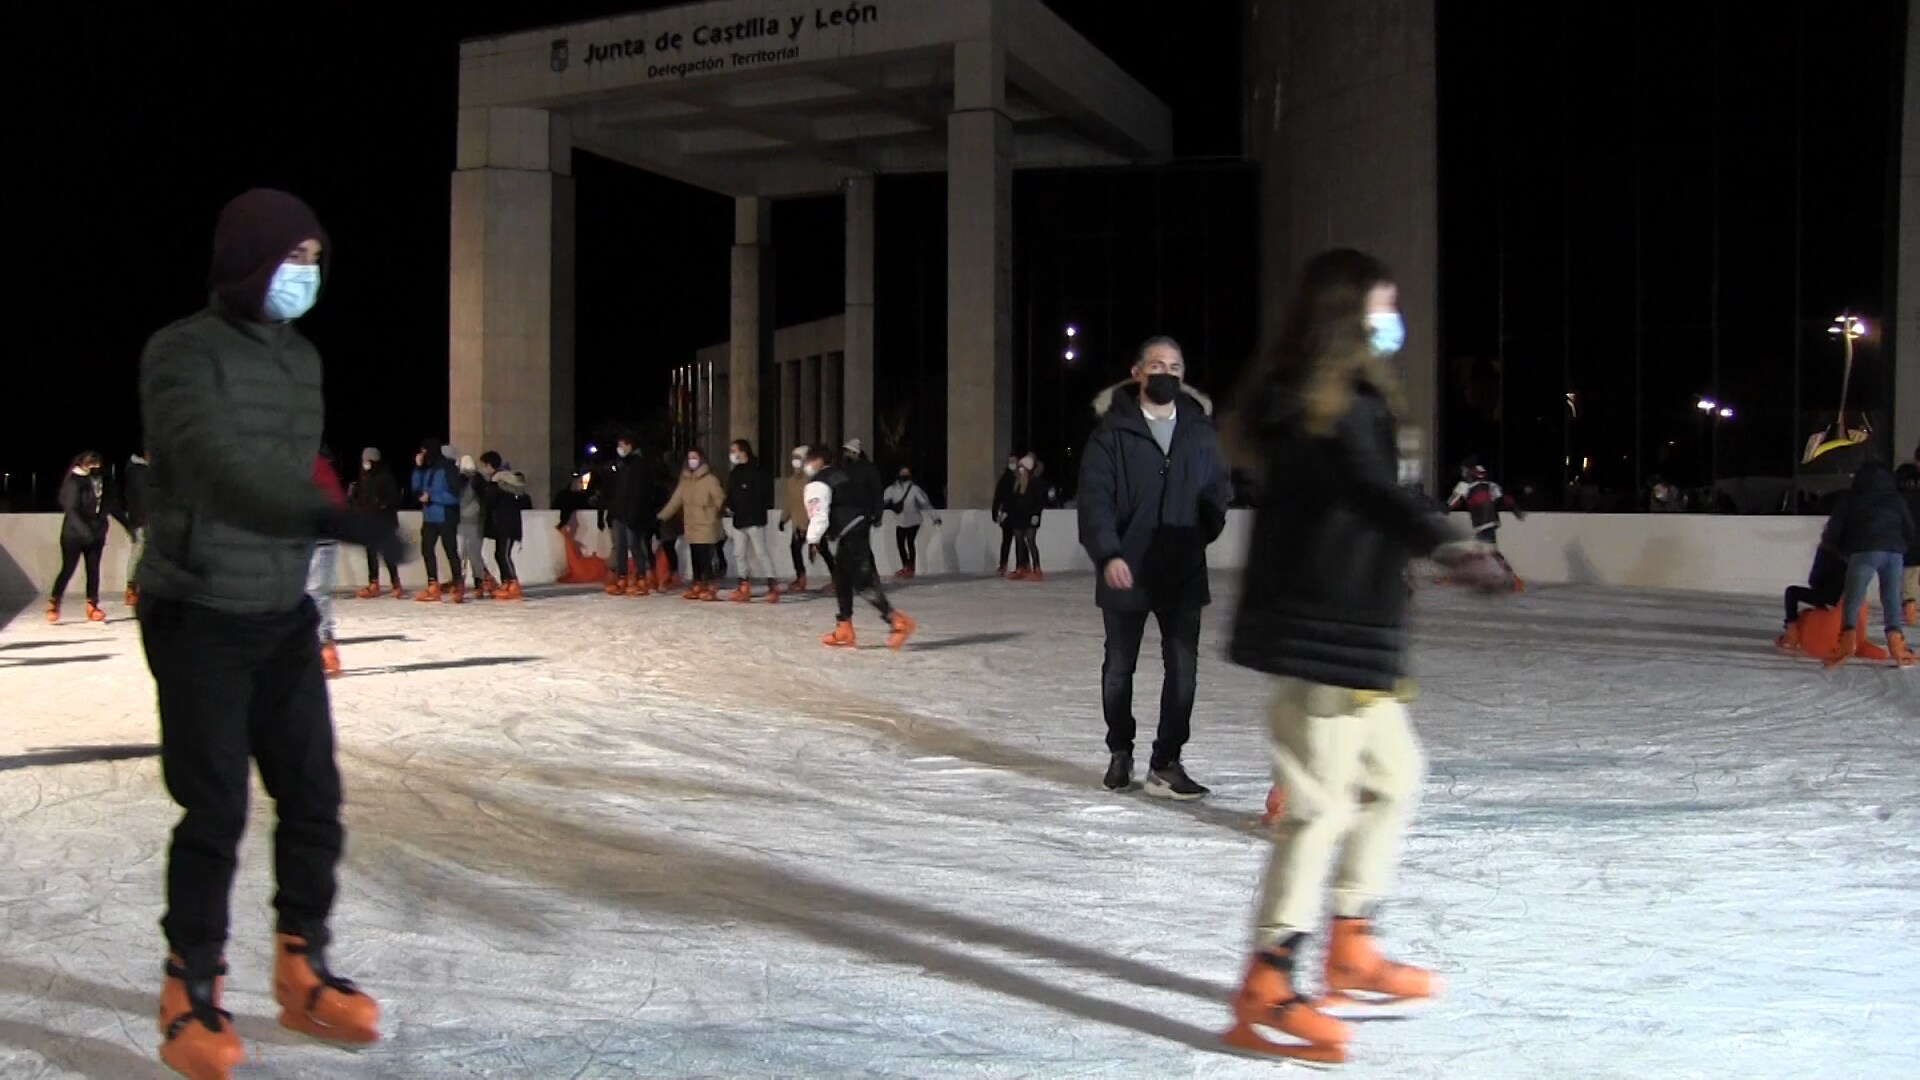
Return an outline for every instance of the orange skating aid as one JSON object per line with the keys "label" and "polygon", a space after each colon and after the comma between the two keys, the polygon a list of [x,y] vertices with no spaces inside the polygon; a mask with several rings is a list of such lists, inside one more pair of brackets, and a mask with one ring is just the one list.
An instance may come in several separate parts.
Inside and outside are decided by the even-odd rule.
{"label": "orange skating aid", "polygon": [[[1255,1053],[1323,1064],[1344,1063],[1351,1032],[1347,1024],[1320,1011],[1296,992],[1292,979],[1294,955],[1300,935],[1291,942],[1256,953],[1250,961],[1242,987],[1231,1001],[1235,1023],[1220,1037],[1227,1046]],[[1288,1037],[1288,1042],[1269,1037],[1266,1030]]]}
{"label": "orange skating aid", "polygon": [[1388,960],[1375,947],[1370,921],[1364,918],[1335,918],[1326,957],[1325,978],[1326,993],[1318,1004],[1322,1009],[1352,1005],[1367,1006],[1391,1005],[1431,999],[1441,992],[1441,979],[1424,969]]}
{"label": "orange skating aid", "polygon": [[231,1022],[231,1015],[220,1007],[225,966],[222,962],[214,976],[190,977],[177,956],[168,958],[158,1012],[158,1026],[163,1039],[158,1054],[165,1065],[190,1080],[229,1080],[232,1069],[245,1064],[245,1049]]}
{"label": "orange skating aid", "polygon": [[[1831,660],[1838,649],[1840,638],[1840,612],[1837,607],[1821,609],[1810,609],[1803,612],[1795,622],[1798,648],[1802,653],[1824,661]],[[1871,660],[1884,660],[1888,658],[1885,650],[1867,641],[1863,633],[1854,641],[1851,656]],[[1867,607],[1863,604],[1856,618],[1856,626],[1868,625]],[[1787,647],[1778,640],[1775,644]]]}
{"label": "orange skating aid", "polygon": [[279,1023],[290,1030],[329,1041],[364,1045],[378,1040],[379,1004],[348,980],[332,974],[326,964],[323,948],[310,946],[306,940],[291,934],[276,935],[275,999],[281,1007]]}

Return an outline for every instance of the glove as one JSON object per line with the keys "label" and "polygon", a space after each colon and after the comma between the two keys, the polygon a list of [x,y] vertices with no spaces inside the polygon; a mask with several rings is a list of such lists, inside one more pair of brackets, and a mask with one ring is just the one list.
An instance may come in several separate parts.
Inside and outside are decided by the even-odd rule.
{"label": "glove", "polygon": [[316,529],[319,537],[366,548],[377,557],[399,565],[412,562],[414,550],[393,525],[371,514],[345,508],[328,508],[321,513]]}
{"label": "glove", "polygon": [[1511,591],[1513,578],[1510,570],[1498,559],[1493,546],[1477,541],[1458,541],[1442,545],[1433,554],[1434,561],[1448,570],[1450,579],[1461,585],[1486,593]]}
{"label": "glove", "polygon": [[818,543],[808,543],[807,550],[810,562],[818,560],[820,549]]}

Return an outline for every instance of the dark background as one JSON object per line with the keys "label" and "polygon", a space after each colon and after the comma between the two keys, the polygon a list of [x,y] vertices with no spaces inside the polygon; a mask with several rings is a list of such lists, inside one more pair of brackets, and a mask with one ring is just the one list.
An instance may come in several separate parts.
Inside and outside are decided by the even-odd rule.
{"label": "dark background", "polygon": [[[1876,316],[1890,309],[1902,2],[1768,8],[1705,0],[1669,4],[1444,0],[1439,5],[1443,456],[1477,452],[1542,505],[1557,505],[1587,459],[1589,487],[1633,498],[1655,471],[1683,480],[1790,471],[1802,440],[1838,402],[1838,351],[1821,329],[1843,307]],[[122,462],[139,440],[134,378],[144,338],[202,303],[210,226],[222,203],[250,185],[284,186],[313,203],[334,240],[333,270],[321,304],[302,324],[327,357],[330,440],[347,458],[368,443],[399,453],[446,426],[448,204],[459,39],[669,5],[619,1],[467,4],[433,21],[355,6],[69,4],[10,13],[5,41],[12,175],[4,247],[15,266],[7,387],[17,400],[0,432],[0,467],[11,506],[49,503],[52,477],[83,447]],[[1238,2],[1182,4],[1178,18],[1139,18],[1104,0],[1046,2],[1173,108],[1178,162],[1155,168],[1017,174],[1015,189],[1015,436],[1069,481],[1094,392],[1121,375],[1135,342],[1160,331],[1180,337],[1201,388],[1226,389],[1258,336],[1254,183],[1241,152]],[[645,420],[665,402],[668,369],[727,336],[730,200],[577,153],[579,433]],[[945,178],[938,176],[884,177],[879,184],[876,421],[890,454],[937,482],[944,473]],[[839,198],[786,201],[775,210],[776,320],[783,325],[839,312],[844,265]],[[1870,342],[1852,397],[1884,429],[1890,372]],[[1693,402],[1710,393],[1739,410],[1714,442]],[[1063,326],[1083,328],[1079,361],[1063,360]]]}

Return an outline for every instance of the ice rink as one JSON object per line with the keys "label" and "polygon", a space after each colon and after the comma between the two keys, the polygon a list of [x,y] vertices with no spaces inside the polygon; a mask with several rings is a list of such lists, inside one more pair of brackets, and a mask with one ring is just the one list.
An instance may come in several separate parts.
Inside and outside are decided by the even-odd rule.
{"label": "ice rink", "polygon": [[[1224,1054],[1215,1043],[1246,956],[1253,889],[1267,850],[1256,821],[1269,780],[1260,723],[1266,681],[1221,659],[1233,580],[1223,576],[1207,620],[1190,770],[1215,796],[1186,807],[1101,790],[1100,622],[1084,575],[1037,585],[930,579],[897,591],[922,633],[899,655],[864,608],[859,652],[825,652],[831,604],[818,598],[767,608],[546,591],[523,605],[340,601],[345,677],[333,685],[350,823],[334,964],[383,1000],[388,1040],[354,1054],[281,1033],[270,996],[270,806],[258,792],[238,887],[227,1003],[261,1062],[241,1075],[295,1078],[956,1077],[1266,1077],[1303,1067]],[[1449,994],[1415,1019],[1361,1025],[1344,1075],[1357,1078],[1913,1078],[1920,1067],[1920,672],[1854,665],[1832,672],[1772,653],[1778,605],[1759,599],[1551,588],[1493,601],[1430,588],[1419,597],[1415,721],[1432,760],[1396,897],[1381,916],[1388,951],[1442,971]],[[156,924],[171,806],[159,782],[152,691],[133,623],[115,600],[110,624],[46,626],[32,607],[0,635],[0,1077],[164,1078],[152,1015],[164,950]],[[1150,732],[1159,682],[1158,637],[1149,632],[1135,709]]]}

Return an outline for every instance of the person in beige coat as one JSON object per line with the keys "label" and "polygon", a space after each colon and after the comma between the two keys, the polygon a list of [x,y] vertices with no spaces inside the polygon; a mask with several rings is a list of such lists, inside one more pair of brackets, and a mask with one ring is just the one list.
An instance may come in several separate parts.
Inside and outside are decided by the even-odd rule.
{"label": "person in beige coat", "polygon": [[693,583],[683,597],[692,600],[718,600],[712,584],[715,574],[715,551],[724,538],[721,520],[726,501],[725,491],[708,467],[703,452],[691,448],[686,453],[685,468],[673,494],[658,516],[662,521],[678,516],[682,517],[683,530],[690,549],[693,566]]}

